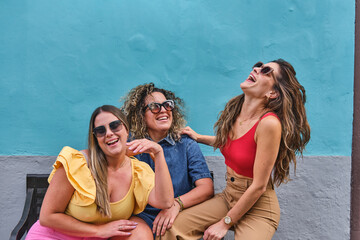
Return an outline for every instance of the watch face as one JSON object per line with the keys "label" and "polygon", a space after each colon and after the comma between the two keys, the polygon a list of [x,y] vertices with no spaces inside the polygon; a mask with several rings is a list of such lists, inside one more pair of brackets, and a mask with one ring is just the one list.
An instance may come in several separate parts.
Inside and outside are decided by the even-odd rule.
{"label": "watch face", "polygon": [[230,224],[231,222],[231,218],[228,216],[227,215],[224,219],[224,221],[226,224]]}

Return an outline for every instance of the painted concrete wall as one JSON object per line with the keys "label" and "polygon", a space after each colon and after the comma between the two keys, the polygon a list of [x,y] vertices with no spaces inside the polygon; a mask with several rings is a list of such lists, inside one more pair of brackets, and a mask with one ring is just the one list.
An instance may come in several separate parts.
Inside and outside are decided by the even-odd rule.
{"label": "painted concrete wall", "polygon": [[[344,240],[349,239],[350,193],[350,157],[329,157],[320,156],[316,157],[307,157],[298,160],[298,170],[296,175],[291,182],[276,189],[281,209],[281,218],[278,230],[273,238],[275,240],[303,240],[307,239],[326,240]],[[0,200],[6,207],[1,208],[0,229],[0,235],[1,239],[7,239],[11,231],[21,217],[25,196],[25,177],[26,173],[49,173],[52,165],[56,157],[38,156],[31,156],[27,157],[19,156],[0,156],[0,167],[1,171],[0,178],[1,185],[0,186]],[[225,167],[223,158],[219,156],[207,157],[208,166],[214,171],[215,192],[220,192],[225,186]],[[228,240],[233,239],[233,233],[229,233]]]}
{"label": "painted concrete wall", "polygon": [[[351,155],[354,36],[354,2],[338,0],[320,1],[306,0],[240,1],[236,0],[216,1],[119,1],[115,0],[103,1],[90,0],[68,1],[55,1],[47,0],[25,1],[1,0],[0,6],[0,88],[2,93],[0,97],[0,123],[2,135],[0,139],[0,155],[56,155],[64,144],[78,148],[85,148],[88,118],[95,107],[105,104],[121,105],[118,101],[129,89],[141,83],[153,81],[160,86],[173,90],[187,102],[188,123],[199,132],[211,134],[213,125],[219,112],[230,98],[241,93],[239,84],[247,78],[253,64],[259,60],[268,61],[281,57],[291,62],[297,71],[299,80],[306,87],[308,98],[307,109],[312,131],[312,139],[307,150],[307,155]],[[204,149],[206,155],[215,155],[211,149]]]}
{"label": "painted concrete wall", "polygon": [[[254,62],[283,58],[294,64],[299,80],[307,90],[307,112],[312,131],[312,138],[305,154],[306,158],[299,163],[297,176],[294,181],[277,189],[282,210],[282,219],[275,239],[348,239],[349,233],[351,136],[352,136],[354,29],[355,2],[339,0],[320,1],[306,0],[240,1],[236,0],[214,1],[163,1],[159,0],[107,1],[92,0],[66,1],[43,0],[31,1],[1,0],[0,5],[0,120],[0,186],[1,216],[8,216],[9,221],[2,217],[0,224],[0,237],[6,239],[21,213],[24,200],[25,173],[48,173],[54,157],[65,144],[82,150],[86,145],[86,136],[89,118],[93,109],[103,104],[121,105],[119,99],[130,89],[139,84],[152,81],[157,85],[174,91],[185,100],[189,124],[200,133],[211,134],[217,115],[231,97],[241,93],[239,85],[248,75]],[[221,155],[208,147],[201,147],[213,170],[223,169],[223,162],[210,160]],[[222,189],[221,181],[217,182],[217,190]],[[220,171],[219,179],[224,179]]]}

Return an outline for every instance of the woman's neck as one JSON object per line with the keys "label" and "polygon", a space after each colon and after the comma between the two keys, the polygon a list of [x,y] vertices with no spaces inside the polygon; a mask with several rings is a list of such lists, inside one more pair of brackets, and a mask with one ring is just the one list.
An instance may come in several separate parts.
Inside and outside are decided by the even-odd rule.
{"label": "woman's neck", "polygon": [[107,156],[106,159],[108,164],[108,168],[112,169],[113,170],[118,170],[118,169],[123,167],[128,162],[129,158],[129,157],[126,156],[125,153],[122,153],[116,156],[110,156],[112,157]]}
{"label": "woman's neck", "polygon": [[263,102],[263,100],[257,99],[250,99],[245,98],[241,109],[240,116],[244,118],[252,118],[259,117],[264,114],[267,110],[264,105]]}
{"label": "woman's neck", "polygon": [[169,131],[149,131],[149,135],[151,139],[155,142],[158,142],[167,136],[168,132]]}

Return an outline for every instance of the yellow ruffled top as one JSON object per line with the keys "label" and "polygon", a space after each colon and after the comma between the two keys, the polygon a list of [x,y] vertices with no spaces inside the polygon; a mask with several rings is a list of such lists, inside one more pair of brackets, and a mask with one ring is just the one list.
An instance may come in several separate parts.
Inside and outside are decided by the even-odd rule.
{"label": "yellow ruffled top", "polygon": [[92,223],[105,223],[114,220],[125,219],[129,219],[132,214],[138,214],[144,210],[148,202],[149,195],[154,186],[155,174],[148,164],[140,161],[133,157],[131,157],[132,172],[132,181],[128,192],[123,199],[116,202],[111,202],[110,206],[112,214],[112,218],[105,218],[97,211],[97,207],[95,203],[96,191],[95,183],[85,157],[81,152],[67,146],[62,149],[53,166],[53,169],[48,179],[50,184],[53,175],[60,166],[64,167],[67,177],[69,181],[75,190],[65,212],[65,214],[72,216],[81,221]]}

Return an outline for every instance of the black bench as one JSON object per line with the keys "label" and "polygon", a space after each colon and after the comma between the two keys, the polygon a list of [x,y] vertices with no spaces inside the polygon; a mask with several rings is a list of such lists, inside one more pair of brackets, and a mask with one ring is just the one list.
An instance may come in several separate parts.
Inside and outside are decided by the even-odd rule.
{"label": "black bench", "polygon": [[20,220],[11,233],[10,240],[20,240],[24,235],[38,219],[42,202],[48,186],[48,181],[47,181],[49,174],[27,174],[26,179],[26,198],[22,216]]}
{"label": "black bench", "polygon": [[[20,220],[11,233],[10,240],[20,240],[28,231],[34,223],[38,220],[41,206],[44,196],[48,187],[48,181],[47,181],[49,174],[27,174],[26,181],[26,198],[22,216]],[[213,179],[213,173],[211,170],[211,175]]]}

